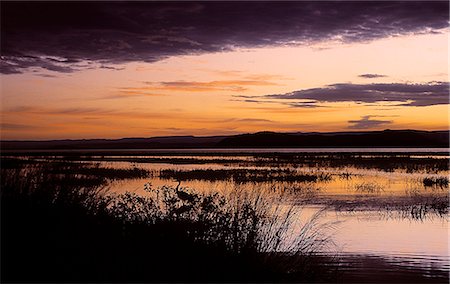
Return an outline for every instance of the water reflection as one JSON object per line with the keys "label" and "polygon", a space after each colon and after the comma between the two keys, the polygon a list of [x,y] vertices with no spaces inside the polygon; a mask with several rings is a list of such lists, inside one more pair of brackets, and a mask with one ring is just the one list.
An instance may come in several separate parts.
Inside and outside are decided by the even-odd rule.
{"label": "water reflection", "polygon": [[[191,173],[190,177],[182,180],[182,186],[195,189],[201,192],[230,192],[239,187],[240,190],[262,190],[273,194],[286,193],[291,196],[290,202],[301,207],[303,216],[298,221],[311,216],[323,207],[327,208],[321,216],[321,222],[329,222],[336,225],[333,236],[338,251],[343,258],[343,268],[349,270],[371,266],[372,271],[385,271],[389,267],[400,266],[407,269],[421,268],[424,275],[441,275],[439,271],[449,272],[448,221],[448,203],[449,191],[448,182],[449,168],[441,166],[447,161],[427,162],[436,157],[440,160],[447,159],[448,155],[415,155],[409,156],[424,161],[420,169],[414,170],[414,163],[408,160],[409,166],[400,165],[387,171],[383,168],[366,167],[336,163],[326,166],[322,164],[314,165],[313,160],[296,163],[272,157],[259,157],[244,155],[190,155],[181,155],[174,151],[174,155],[108,156],[78,156],[69,158],[65,156],[23,156],[22,159],[43,162],[58,160],[88,164],[94,163],[101,168],[121,169],[138,168],[147,170],[152,173],[144,178],[109,180],[105,186],[110,194],[118,194],[128,192],[145,195],[144,184],[151,183],[153,187],[178,184],[179,176],[170,176],[171,172]],[[270,178],[269,173],[279,171],[291,176],[330,176],[325,178],[297,180]],[[248,174],[245,179],[238,180],[232,175],[227,175],[233,172]],[[226,178],[214,178],[213,171],[222,171]],[[194,170],[210,173],[200,177],[191,174]],[[248,175],[264,173],[264,178],[258,179]],[[169,175],[161,176],[163,171],[168,171]],[[365,154],[364,158],[373,157]],[[346,262],[353,264],[346,267]]]}

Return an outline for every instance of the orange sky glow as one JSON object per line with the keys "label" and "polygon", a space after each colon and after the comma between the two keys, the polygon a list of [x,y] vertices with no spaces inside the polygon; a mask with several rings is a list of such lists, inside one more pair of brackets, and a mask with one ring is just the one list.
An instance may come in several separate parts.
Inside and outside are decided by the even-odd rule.
{"label": "orange sky glow", "polygon": [[[172,56],[156,62],[131,62],[115,65],[114,69],[98,67],[67,73],[45,70],[15,74],[3,74],[1,78],[1,139],[20,139],[29,140],[54,139],[144,137],[174,135],[221,135],[265,131],[296,132],[318,131],[322,132],[395,129],[442,130],[449,129],[448,104],[417,105],[392,101],[381,102],[353,101],[332,101],[304,99],[285,99],[272,96],[297,91],[324,87],[335,84],[423,84],[448,81],[448,29],[443,29],[438,33],[430,33],[395,36],[369,41],[347,43],[335,40],[322,41],[311,44],[294,44],[249,48],[236,48],[230,51]],[[377,122],[360,128],[351,126],[362,120]],[[360,74],[383,74],[378,77],[366,78]]]}

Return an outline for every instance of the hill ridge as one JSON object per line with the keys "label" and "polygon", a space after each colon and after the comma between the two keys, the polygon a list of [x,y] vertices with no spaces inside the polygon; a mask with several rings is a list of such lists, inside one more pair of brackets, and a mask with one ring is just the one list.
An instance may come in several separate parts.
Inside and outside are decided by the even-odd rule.
{"label": "hill ridge", "polygon": [[170,136],[140,137],[128,137],[116,139],[71,139],[35,141],[7,140],[0,141],[1,150],[44,149],[147,149],[202,148],[235,148],[262,147],[267,148],[294,147],[449,147],[450,130],[433,131],[415,130],[408,129],[402,130],[393,130],[387,129],[379,131],[320,132],[282,132],[264,131],[223,136],[196,136],[192,135]]}

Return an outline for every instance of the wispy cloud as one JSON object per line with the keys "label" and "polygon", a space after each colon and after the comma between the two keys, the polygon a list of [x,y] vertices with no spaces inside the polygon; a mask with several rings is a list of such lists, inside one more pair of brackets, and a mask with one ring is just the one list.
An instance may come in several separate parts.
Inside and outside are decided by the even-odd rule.
{"label": "wispy cloud", "polygon": [[124,111],[123,109],[94,107],[53,107],[31,106],[17,106],[9,108],[3,110],[2,113],[9,116],[16,116],[18,115],[22,117],[37,116],[41,118],[47,116],[84,118],[89,116],[89,119],[104,118],[116,118],[139,119],[157,118],[160,119],[173,118],[173,116],[165,112],[148,112],[141,110],[132,110]]}
{"label": "wispy cloud", "polygon": [[348,123],[351,124],[347,127],[350,129],[369,129],[374,128],[385,125],[392,124],[393,122],[394,121],[390,120],[370,119],[373,117],[378,117],[380,116],[372,115],[362,116],[360,120],[349,120]]}
{"label": "wispy cloud", "polygon": [[139,96],[154,97],[165,96],[165,94],[157,93],[153,92],[154,90],[150,88],[146,87],[124,87],[126,88],[121,88],[113,94],[105,97],[103,98],[110,99],[119,98],[123,98]]}
{"label": "wispy cloud", "polygon": [[266,124],[278,123],[278,122],[271,120],[267,119],[255,118],[230,118],[232,119],[227,119],[219,121],[217,122],[226,123],[231,123],[229,122],[236,123],[248,123],[253,124],[253,123],[257,124],[261,123]]}
{"label": "wispy cloud", "polygon": [[15,131],[16,130],[20,131],[23,130],[29,130],[39,128],[38,126],[30,125],[26,124],[8,123],[1,123],[0,125],[0,129],[5,130]]}
{"label": "wispy cloud", "polygon": [[247,90],[249,86],[270,86],[279,85],[276,83],[263,80],[219,80],[217,81],[202,82],[194,81],[177,81],[154,83],[150,82],[148,83],[152,89],[158,90],[171,91],[183,91],[194,92],[217,91],[224,91],[239,92]]}
{"label": "wispy cloud", "polygon": [[387,77],[387,75],[378,74],[374,74],[369,73],[365,74],[361,74],[357,76],[359,77],[368,79],[379,78]]}
{"label": "wispy cloud", "polygon": [[[265,77],[261,76],[252,80],[220,80],[203,82],[197,81],[178,81],[156,82],[145,82],[145,86],[141,87],[128,87],[120,88],[115,94],[105,97],[108,98],[120,98],[136,96],[163,96],[174,92],[178,93],[183,92],[242,92],[247,90],[251,87],[269,86],[280,85],[278,83],[263,80],[270,77]],[[260,79],[262,80],[255,80]]]}
{"label": "wispy cloud", "polygon": [[318,102],[314,100],[303,100],[303,99],[292,101],[294,100],[282,100],[268,99],[267,96],[259,96],[237,95],[233,95],[231,101],[238,101],[250,103],[263,104],[276,104],[293,108],[314,108],[325,107],[323,106],[318,104]]}

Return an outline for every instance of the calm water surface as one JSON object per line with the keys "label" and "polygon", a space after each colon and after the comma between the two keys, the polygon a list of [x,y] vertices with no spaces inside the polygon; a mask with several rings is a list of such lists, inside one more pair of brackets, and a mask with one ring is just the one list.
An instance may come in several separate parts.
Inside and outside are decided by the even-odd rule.
{"label": "calm water surface", "polygon": [[102,152],[118,153],[123,152],[128,154],[139,153],[190,153],[194,154],[213,153],[225,154],[230,153],[242,153],[246,154],[257,153],[354,153],[365,153],[363,152],[372,153],[450,153],[450,148],[382,148],[378,147],[366,148],[357,148],[351,147],[353,148],[212,148],[202,149],[204,148],[196,149],[72,149],[50,150],[7,150],[4,152],[25,153],[52,152],[70,153],[89,152],[91,153]]}

